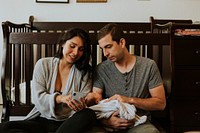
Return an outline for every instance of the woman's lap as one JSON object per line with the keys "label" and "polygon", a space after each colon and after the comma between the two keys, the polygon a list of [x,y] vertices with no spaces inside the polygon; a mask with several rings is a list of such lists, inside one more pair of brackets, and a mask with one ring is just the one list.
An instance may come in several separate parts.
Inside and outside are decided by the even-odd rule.
{"label": "woman's lap", "polygon": [[[0,132],[7,133],[44,133],[51,132],[62,133],[63,131],[74,132],[78,132],[82,133],[83,131],[88,129],[92,127],[91,123],[95,123],[96,119],[95,112],[90,109],[86,109],[74,114],[74,115],[63,122],[64,121],[60,121],[48,120],[49,119],[39,117],[31,120],[13,121],[6,122],[4,123],[0,123]],[[58,132],[57,130],[58,128]]]}

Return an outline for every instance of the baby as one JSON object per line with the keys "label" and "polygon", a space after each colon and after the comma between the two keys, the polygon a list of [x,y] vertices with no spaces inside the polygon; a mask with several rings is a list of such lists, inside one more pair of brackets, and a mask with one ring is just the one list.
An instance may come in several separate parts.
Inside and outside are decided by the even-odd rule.
{"label": "baby", "polygon": [[98,104],[100,100],[101,101],[102,100],[102,96],[94,92],[90,92],[90,94],[89,92],[85,98],[87,106],[90,106]]}

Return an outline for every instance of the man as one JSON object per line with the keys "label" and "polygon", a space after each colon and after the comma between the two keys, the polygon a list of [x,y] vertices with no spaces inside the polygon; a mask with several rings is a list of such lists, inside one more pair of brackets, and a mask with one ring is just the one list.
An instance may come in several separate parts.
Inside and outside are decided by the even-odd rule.
{"label": "man", "polygon": [[[123,31],[117,24],[108,24],[99,31],[98,35],[98,39],[99,45],[103,52],[104,56],[108,59],[97,66],[94,76],[93,95],[96,99],[102,99],[109,98],[109,100],[117,100],[121,102],[132,104],[137,108],[137,113],[139,116],[146,115],[150,120],[150,115],[149,111],[158,110],[164,110],[166,104],[165,97],[165,93],[163,83],[158,69],[156,64],[153,60],[135,55],[131,55],[126,47],[126,42]],[[128,120],[119,118],[119,113],[117,110],[112,116],[107,119],[102,119],[101,122],[104,126],[111,128],[115,131],[118,131],[130,133],[159,133],[159,131],[148,121],[145,123],[137,126],[133,126],[135,122],[132,120]]]}

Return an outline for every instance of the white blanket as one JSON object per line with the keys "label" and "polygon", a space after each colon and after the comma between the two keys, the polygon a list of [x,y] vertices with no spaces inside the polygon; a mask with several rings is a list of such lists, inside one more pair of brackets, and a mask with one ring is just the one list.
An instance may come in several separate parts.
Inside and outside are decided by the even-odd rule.
{"label": "white blanket", "polygon": [[136,126],[145,122],[146,122],[147,118],[147,116],[141,116],[141,117],[136,114],[136,110],[135,106],[127,103],[120,102],[117,100],[112,100],[107,102],[106,99],[101,101],[96,105],[94,105],[90,107],[93,111],[94,110],[97,116],[97,119],[105,118],[109,118],[115,111],[119,110],[119,116],[120,118],[130,120],[135,119],[135,123],[134,126]]}

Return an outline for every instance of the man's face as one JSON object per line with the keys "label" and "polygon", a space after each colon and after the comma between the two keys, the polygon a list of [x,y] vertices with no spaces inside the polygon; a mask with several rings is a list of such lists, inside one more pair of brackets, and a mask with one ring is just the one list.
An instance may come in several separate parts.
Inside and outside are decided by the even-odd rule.
{"label": "man's face", "polygon": [[101,48],[103,51],[103,53],[106,58],[114,62],[118,61],[121,56],[122,51],[123,49],[120,41],[119,45],[116,41],[114,41],[112,40],[112,36],[109,34],[108,34],[97,42],[99,42],[100,49]]}

